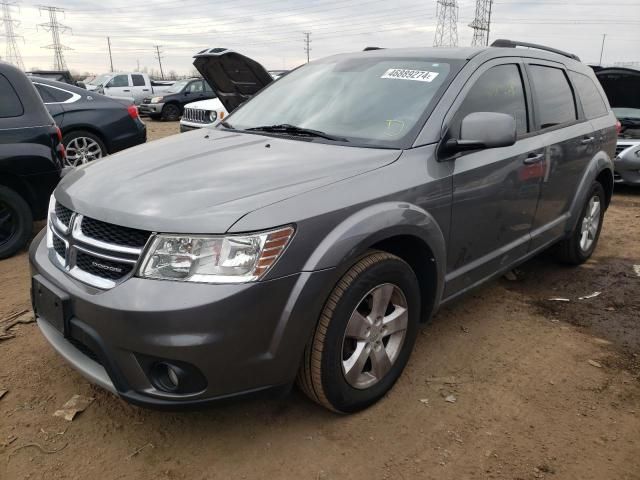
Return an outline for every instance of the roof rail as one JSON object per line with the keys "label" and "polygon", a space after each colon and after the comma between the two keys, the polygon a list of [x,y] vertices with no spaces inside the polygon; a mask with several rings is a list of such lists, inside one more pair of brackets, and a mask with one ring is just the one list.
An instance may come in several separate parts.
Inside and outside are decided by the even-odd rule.
{"label": "roof rail", "polygon": [[499,39],[494,41],[491,45],[493,47],[500,47],[509,48],[524,47],[537,49],[546,51],[561,55],[575,60],[580,62],[580,59],[577,55],[553,48],[537,44],[511,40],[505,39]]}

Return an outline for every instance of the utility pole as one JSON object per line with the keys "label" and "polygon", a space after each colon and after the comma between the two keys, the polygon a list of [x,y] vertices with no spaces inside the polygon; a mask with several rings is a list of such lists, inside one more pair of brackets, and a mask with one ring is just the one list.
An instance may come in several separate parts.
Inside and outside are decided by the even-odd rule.
{"label": "utility pole", "polygon": [[24,64],[20,53],[18,49],[16,39],[22,37],[14,32],[14,27],[19,26],[20,22],[16,21],[11,18],[11,8],[17,4],[11,3],[7,1],[1,1],[0,5],[2,8],[2,19],[4,27],[4,32],[2,36],[5,38],[6,44],[6,61],[13,64],[24,71]]}
{"label": "utility pole", "polygon": [[437,22],[433,47],[458,47],[458,42],[457,24],[458,16],[458,6],[456,0],[437,0],[437,8],[436,12]]}
{"label": "utility pole", "polygon": [[475,18],[469,25],[474,31],[473,37],[471,45],[481,47],[488,46],[489,40],[490,27],[492,6],[493,0],[477,0],[476,7]]}
{"label": "utility pole", "polygon": [[162,58],[160,48],[162,47],[159,45],[155,45],[156,53],[156,57],[159,63],[160,72],[161,74],[162,80],[164,80],[164,76],[162,64]]}
{"label": "utility pole", "polygon": [[113,72],[114,70],[113,64],[111,47],[110,38],[111,37],[107,36],[108,49],[109,53],[110,65],[110,71]]}
{"label": "utility pole", "polygon": [[603,55],[605,43],[605,41],[607,34],[603,34],[602,37],[602,41],[600,57],[599,64],[601,67],[602,63]]}
{"label": "utility pole", "polygon": [[311,32],[304,32],[305,38],[304,37],[305,46],[305,50],[307,58],[307,63],[309,63],[310,59],[310,55],[311,47],[310,49],[311,40],[310,38]]}
{"label": "utility pole", "polygon": [[140,63],[139,59],[136,60],[137,64],[137,68],[136,72],[140,72]]}
{"label": "utility pole", "polygon": [[39,6],[40,11],[48,12],[50,22],[37,25],[50,32],[51,31],[53,43],[42,48],[54,49],[54,62],[53,66],[54,70],[67,70],[67,68],[63,53],[64,50],[68,50],[71,49],[61,43],[60,34],[70,30],[70,28],[58,22],[57,17],[57,13],[64,13],[64,9],[52,6]]}

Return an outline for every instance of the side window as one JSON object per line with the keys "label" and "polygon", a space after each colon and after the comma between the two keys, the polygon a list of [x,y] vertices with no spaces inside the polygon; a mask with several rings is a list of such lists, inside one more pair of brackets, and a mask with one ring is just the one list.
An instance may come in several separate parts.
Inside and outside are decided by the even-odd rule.
{"label": "side window", "polygon": [[536,93],[538,110],[537,112],[540,125],[542,129],[548,128],[563,124],[572,122],[577,119],[577,111],[573,92],[566,76],[563,70],[558,68],[536,65],[530,65],[530,76]]}
{"label": "side window", "polygon": [[588,76],[574,72],[570,72],[570,76],[577,90],[586,118],[591,119],[605,115],[608,113],[608,109],[601,95],[593,81]]}
{"label": "side window", "polygon": [[62,103],[69,100],[73,97],[73,93],[60,89],[52,88],[45,86],[43,87],[54,100],[53,101],[58,103]]}
{"label": "side window", "polygon": [[18,96],[12,86],[6,78],[0,74],[0,118],[18,117],[24,113],[24,108]]}
{"label": "side window", "polygon": [[201,81],[194,81],[189,84],[186,91],[194,93],[198,93],[203,91],[203,82]]}
{"label": "side window", "polygon": [[44,103],[55,103],[56,101],[54,97],[52,96],[50,92],[51,90],[40,84],[33,84],[40,95]]}
{"label": "side window", "polygon": [[129,86],[129,84],[128,75],[118,75],[114,77],[113,77],[111,81],[109,82],[108,87],[125,87]]}
{"label": "side window", "polygon": [[528,127],[527,108],[522,79],[518,65],[512,64],[494,66],[482,74],[471,88],[452,121],[451,130],[454,137],[459,136],[462,119],[468,114],[476,112],[489,112],[504,113],[513,116],[516,121],[517,132],[519,136],[525,134],[529,131]]}
{"label": "side window", "polygon": [[135,74],[132,75],[132,80],[133,86],[144,86],[146,85],[145,81],[144,76]]}

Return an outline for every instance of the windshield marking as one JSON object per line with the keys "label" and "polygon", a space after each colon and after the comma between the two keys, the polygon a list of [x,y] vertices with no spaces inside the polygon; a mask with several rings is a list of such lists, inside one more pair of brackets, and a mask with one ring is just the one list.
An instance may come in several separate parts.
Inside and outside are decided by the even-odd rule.
{"label": "windshield marking", "polygon": [[380,78],[385,79],[389,79],[408,80],[426,82],[432,82],[439,74],[438,72],[434,72],[418,70],[401,69],[397,68],[391,68],[386,71]]}

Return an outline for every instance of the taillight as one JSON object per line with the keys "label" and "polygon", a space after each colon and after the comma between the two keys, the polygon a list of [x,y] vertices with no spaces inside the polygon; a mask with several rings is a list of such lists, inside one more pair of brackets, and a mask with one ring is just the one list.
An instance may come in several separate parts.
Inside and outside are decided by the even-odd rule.
{"label": "taillight", "polygon": [[621,135],[620,134],[622,130],[622,125],[620,121],[617,121],[615,126],[616,128],[617,135]]}
{"label": "taillight", "polygon": [[56,131],[57,137],[59,142],[62,142],[63,136],[60,128],[56,126]]}
{"label": "taillight", "polygon": [[127,107],[127,110],[129,115],[132,119],[136,119],[139,118],[139,114],[137,106],[133,105],[131,105]]}

